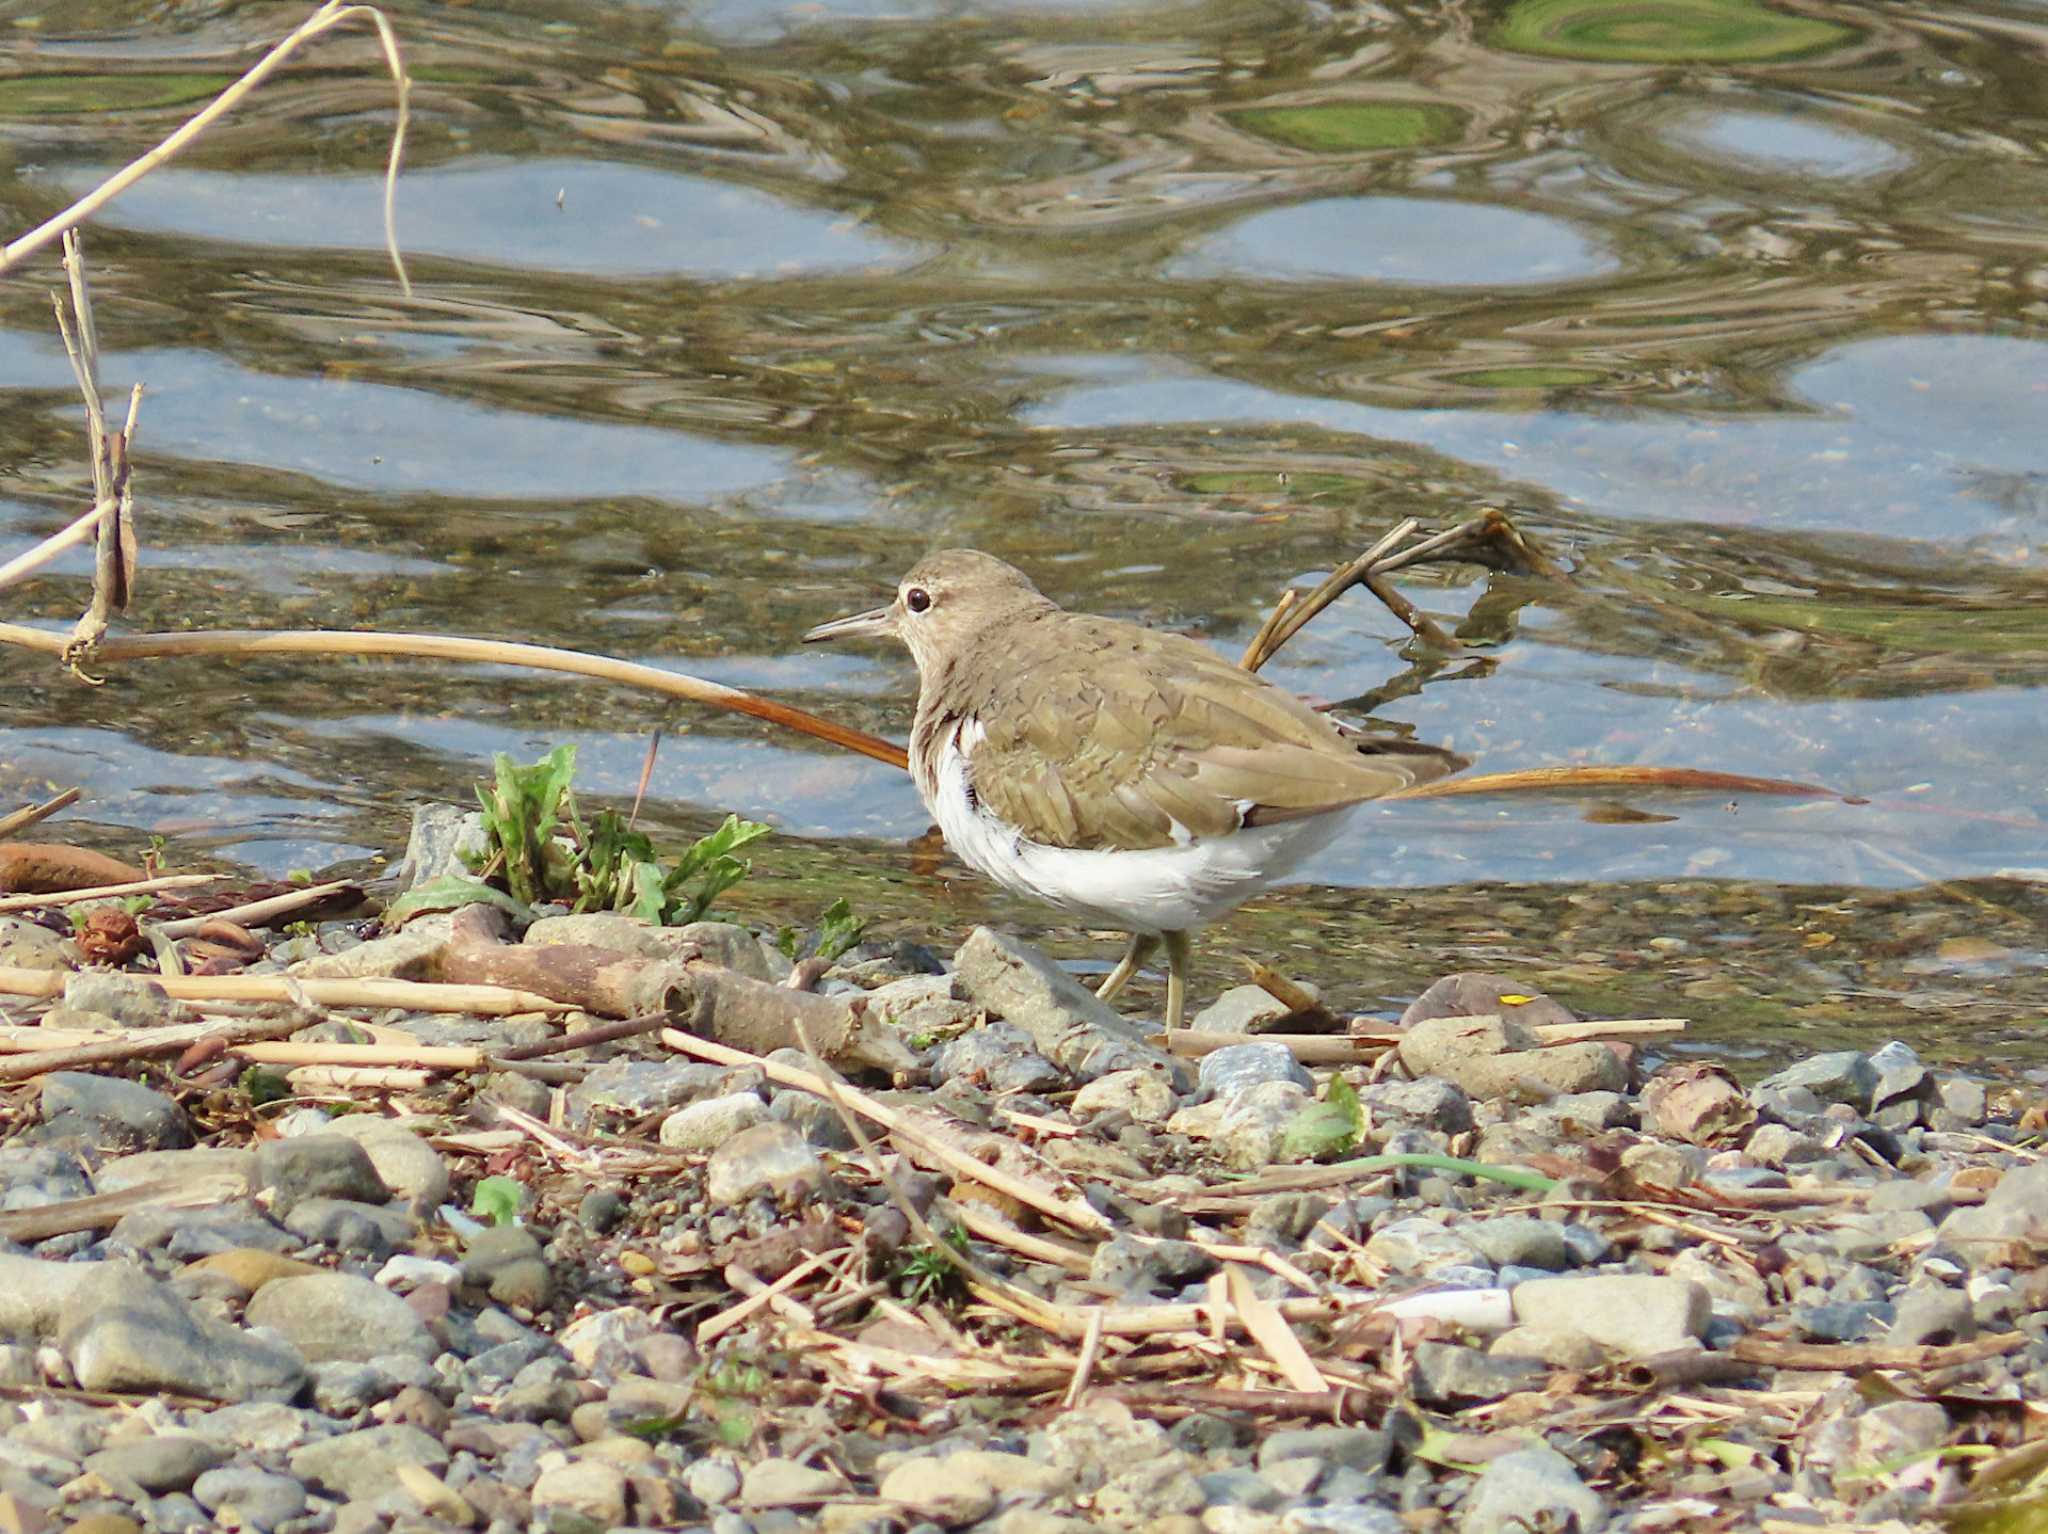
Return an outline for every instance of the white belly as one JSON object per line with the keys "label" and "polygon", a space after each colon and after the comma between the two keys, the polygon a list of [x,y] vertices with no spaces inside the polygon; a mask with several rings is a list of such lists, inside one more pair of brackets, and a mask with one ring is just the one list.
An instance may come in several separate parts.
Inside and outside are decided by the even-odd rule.
{"label": "white belly", "polygon": [[1354,807],[1159,848],[1116,852],[1056,847],[1026,839],[973,801],[968,794],[964,752],[949,742],[940,756],[931,808],[949,847],[970,866],[1012,891],[1039,899],[1091,924],[1150,934],[1184,931],[1209,923],[1295,868],[1339,831]]}

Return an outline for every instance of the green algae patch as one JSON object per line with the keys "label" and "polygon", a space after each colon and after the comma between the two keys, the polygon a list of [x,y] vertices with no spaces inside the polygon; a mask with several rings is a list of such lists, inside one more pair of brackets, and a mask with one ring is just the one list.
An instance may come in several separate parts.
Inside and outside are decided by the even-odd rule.
{"label": "green algae patch", "polygon": [[1227,114],[1232,124],[1261,138],[1313,153],[1341,153],[1406,148],[1452,140],[1461,136],[1467,115],[1458,108],[1429,102],[1332,102],[1248,109]]}
{"label": "green algae patch", "polygon": [[1834,50],[1857,37],[1855,29],[1835,22],[1779,11],[1754,0],[1516,0],[1492,34],[1496,46],[1520,53],[1594,61],[1664,63],[1751,63],[1810,55]]}

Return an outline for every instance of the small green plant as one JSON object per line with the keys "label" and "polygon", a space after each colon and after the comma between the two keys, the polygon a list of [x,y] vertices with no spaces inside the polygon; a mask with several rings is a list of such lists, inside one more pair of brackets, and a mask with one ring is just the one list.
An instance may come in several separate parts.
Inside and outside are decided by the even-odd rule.
{"label": "small green plant", "polygon": [[314,883],[314,876],[311,870],[307,868],[294,868],[286,873],[286,882],[301,887],[308,887]]}
{"label": "small green plant", "polygon": [[508,1226],[516,1223],[526,1200],[526,1190],[516,1179],[501,1175],[491,1175],[480,1180],[473,1189],[471,1213],[498,1226]]}
{"label": "small green plant", "polygon": [[1312,1160],[1353,1150],[1363,1138],[1366,1127],[1365,1112],[1355,1091],[1341,1074],[1332,1074],[1322,1101],[1310,1103],[1299,1110],[1281,1131],[1281,1156],[1288,1160]]}
{"label": "small green plant", "polygon": [[250,1066],[238,1077],[238,1084],[252,1106],[259,1107],[272,1102],[285,1100],[293,1095],[291,1084],[285,1076],[260,1066]]}
{"label": "small green plant", "polygon": [[751,1442],[759,1428],[763,1402],[771,1381],[770,1373],[759,1364],[744,1358],[728,1358],[701,1379],[701,1388],[719,1440],[728,1448],[739,1449]]}
{"label": "small green plant", "polygon": [[848,901],[841,897],[832,902],[821,915],[815,940],[807,952],[804,931],[794,926],[783,926],[778,930],[775,940],[777,948],[793,962],[814,954],[829,964],[857,946],[864,936],[868,923],[866,919],[855,919]]}
{"label": "small green plant", "polygon": [[586,830],[571,789],[576,753],[573,744],[563,744],[532,766],[520,767],[502,753],[494,758],[494,784],[479,789],[488,849],[475,868],[499,873],[511,897],[523,905],[560,899],[579,913],[617,910],[660,925],[680,925],[706,918],[715,902],[750,872],[751,864],[736,853],[769,834],[771,827],[730,815],[714,831],[696,841],[664,869],[650,839],[611,810],[600,812]]}
{"label": "small green plant", "polygon": [[296,937],[313,938],[317,936],[317,925],[313,920],[306,919],[289,922],[283,929],[287,936]]}
{"label": "small green plant", "polygon": [[898,1292],[912,1305],[931,1300],[951,1305],[965,1299],[966,1291],[962,1269],[954,1256],[965,1255],[968,1249],[968,1234],[962,1226],[954,1225],[937,1231],[947,1251],[926,1243],[904,1248],[895,1276]]}
{"label": "small green plant", "polygon": [[139,917],[146,913],[155,903],[155,896],[139,894],[121,898],[120,908],[131,917]]}

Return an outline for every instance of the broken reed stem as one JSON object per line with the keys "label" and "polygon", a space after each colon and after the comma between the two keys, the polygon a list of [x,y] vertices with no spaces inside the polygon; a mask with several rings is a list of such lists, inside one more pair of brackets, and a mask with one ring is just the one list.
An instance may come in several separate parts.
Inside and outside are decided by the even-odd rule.
{"label": "broken reed stem", "polygon": [[352,881],[343,880],[307,886],[284,894],[246,903],[208,914],[151,924],[150,931],[166,938],[175,939],[191,935],[210,922],[223,921],[249,927],[266,925],[283,916],[353,887]]}
{"label": "broken reed stem", "polygon": [[26,579],[69,549],[92,537],[103,521],[117,510],[118,502],[112,498],[98,503],[63,529],[49,536],[20,555],[0,566],[0,590]]}
{"label": "broken reed stem", "polygon": [[122,192],[175,157],[241,102],[306,42],[350,21],[364,20],[375,29],[397,92],[397,111],[386,175],[384,207],[386,249],[403,293],[411,297],[409,279],[396,240],[395,187],[409,125],[410,78],[405,71],[395,33],[384,15],[373,6],[327,0],[304,22],[209,104],[159,144],[71,205],[0,249],[0,273],[4,273],[26,258],[85,222]]}
{"label": "broken reed stem", "polygon": [[1304,626],[1372,568],[1393,548],[1410,536],[1420,526],[1415,518],[1407,518],[1392,528],[1363,553],[1337,569],[1309,595],[1289,603],[1287,613],[1275,613],[1262,628],[1259,638],[1265,642],[1249,649],[1241,663],[1245,670],[1256,672]]}
{"label": "broken reed stem", "polygon": [[[155,977],[154,981],[171,999],[196,1002],[303,1002],[322,1007],[400,1008],[436,1012],[476,1012],[495,1017],[525,1012],[557,1014],[573,1010],[566,1004],[532,992],[490,985],[462,985],[377,979],[327,979],[261,975]],[[48,998],[61,996],[69,973],[0,966],[0,995]]]}
{"label": "broken reed stem", "polygon": [[[136,635],[102,640],[92,651],[96,660],[107,663],[162,657],[217,655],[238,656],[303,655],[440,659],[480,665],[506,665],[569,673],[647,690],[763,719],[907,771],[907,757],[903,748],[881,738],[763,697],[683,674],[600,656],[530,644],[427,634],[316,631],[286,632],[226,630]],[[61,656],[67,646],[63,636],[23,625],[0,622],[0,642]]]}
{"label": "broken reed stem", "polygon": [[228,876],[217,874],[162,875],[151,879],[51,893],[0,897],[0,913],[123,897],[191,887],[217,882]]}
{"label": "broken reed stem", "polygon": [[74,786],[39,804],[0,816],[0,841],[10,839],[73,804],[82,796],[82,788]]}

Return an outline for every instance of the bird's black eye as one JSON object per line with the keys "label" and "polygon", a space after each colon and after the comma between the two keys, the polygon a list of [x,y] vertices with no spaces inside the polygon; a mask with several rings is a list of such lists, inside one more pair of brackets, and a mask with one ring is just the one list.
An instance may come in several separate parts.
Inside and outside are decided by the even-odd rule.
{"label": "bird's black eye", "polygon": [[905,604],[912,613],[923,613],[930,608],[932,600],[930,594],[922,587],[913,587],[905,593]]}

